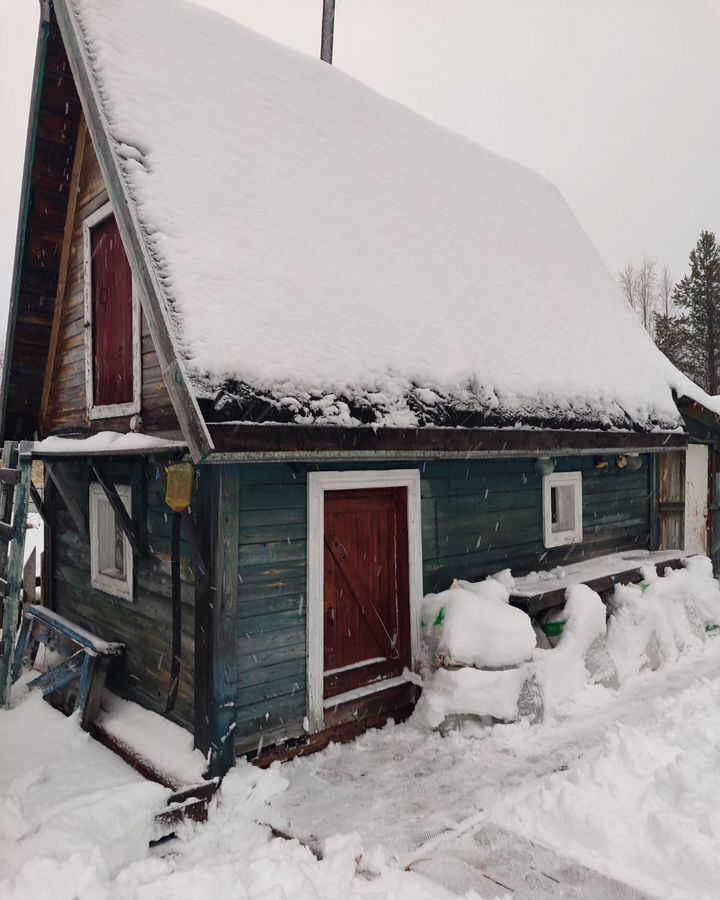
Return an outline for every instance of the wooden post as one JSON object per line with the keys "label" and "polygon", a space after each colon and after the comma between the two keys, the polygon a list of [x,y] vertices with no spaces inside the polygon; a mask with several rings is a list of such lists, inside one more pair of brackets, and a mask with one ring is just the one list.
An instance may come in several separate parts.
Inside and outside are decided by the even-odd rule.
{"label": "wooden post", "polygon": [[36,563],[37,551],[35,547],[24,563],[22,580],[23,582],[23,602],[34,604],[37,602],[36,595],[37,582],[36,569]]}
{"label": "wooden post", "polygon": [[214,504],[211,523],[213,566],[209,601],[210,639],[209,708],[210,776],[223,775],[235,763],[234,739],[236,682],[238,571],[240,470],[237,465],[222,465],[212,469]]}
{"label": "wooden post", "polygon": [[335,0],[323,0],[322,34],[321,41],[321,59],[327,63],[332,65],[333,53],[334,31]]}

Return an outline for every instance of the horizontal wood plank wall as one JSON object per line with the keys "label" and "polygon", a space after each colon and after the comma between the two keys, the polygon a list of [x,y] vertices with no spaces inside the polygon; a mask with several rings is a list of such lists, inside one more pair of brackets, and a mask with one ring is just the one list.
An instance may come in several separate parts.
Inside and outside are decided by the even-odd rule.
{"label": "horizontal wood plank wall", "polygon": [[[88,140],[83,159],[70,255],[65,301],[63,307],[57,354],[44,433],[49,434],[76,429],[129,431],[129,416],[91,421],[87,418],[85,375],[85,346],[83,272],[83,220],[107,202],[108,198],[92,142]],[[142,316],[142,410],[143,431],[170,438],[181,438],[179,426],[163,379],[158,360],[144,316]]]}
{"label": "horizontal wood plank wall", "polygon": [[[164,712],[170,677],[172,620],[170,560],[171,514],[164,501],[165,479],[162,469],[151,462],[136,462],[133,519],[147,530],[148,553],[135,561],[135,600],[132,604],[93,588],[90,583],[90,556],[88,538],[76,531],[71,518],[55,491],[51,515],[55,538],[53,546],[54,596],[57,611],[109,641],[120,641],[126,645],[125,655],[110,665],[108,686],[120,695],[159,713]],[[193,728],[195,586],[198,577],[190,549],[184,539],[181,543],[182,665],[176,711],[171,717],[189,730]],[[87,516],[89,475],[85,464],[56,463],[56,468]],[[131,483],[133,464],[103,463],[104,470],[118,483]],[[136,497],[144,492],[146,498],[146,516],[137,517]]]}
{"label": "horizontal wood plank wall", "polygon": [[[421,473],[424,586],[426,592],[447,589],[453,578],[476,579],[509,566],[516,574],[618,550],[649,547],[650,473],[647,457],[640,471],[620,470],[612,458],[607,472],[596,471],[590,458],[570,458],[557,461],[557,471],[583,471],[584,543],[547,552],[543,546],[542,513],[542,478],[534,471],[534,459],[520,460],[437,461],[412,465],[405,462],[380,466],[356,465],[341,468],[419,468]],[[305,684],[306,662],[306,471],[286,465],[248,465],[240,467],[240,530],[237,641],[236,748],[244,753],[281,738],[299,736],[306,711]],[[325,465],[317,468],[336,469],[340,466]]]}

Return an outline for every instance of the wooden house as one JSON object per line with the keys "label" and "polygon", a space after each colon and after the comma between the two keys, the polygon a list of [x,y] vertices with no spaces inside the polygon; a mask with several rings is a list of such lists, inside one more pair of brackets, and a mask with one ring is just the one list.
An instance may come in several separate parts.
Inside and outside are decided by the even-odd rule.
{"label": "wooden house", "polygon": [[[183,0],[42,0],[2,394],[4,438],[38,440],[35,456],[45,462],[46,547],[42,589],[44,604],[126,650],[109,671],[111,689],[186,726],[219,773],[240,753],[316,745],[407,712],[417,691],[409,675],[419,661],[421,595],[507,567],[518,573],[622,551],[683,549],[684,457],[692,437],[677,407],[682,397],[714,428],[719,409],[662,357],[623,302],[610,275],[555,188],[539,176],[421,118],[322,63],[301,56]],[[186,478],[191,464],[191,505],[167,506],[168,479]]]}

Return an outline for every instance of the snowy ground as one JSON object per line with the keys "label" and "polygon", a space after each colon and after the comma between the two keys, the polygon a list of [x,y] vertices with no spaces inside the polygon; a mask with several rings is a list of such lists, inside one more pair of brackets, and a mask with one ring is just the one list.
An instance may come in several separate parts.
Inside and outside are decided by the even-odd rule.
{"label": "snowy ground", "polygon": [[[183,827],[177,838],[148,850],[152,816],[165,803],[166,791],[148,783],[34,695],[0,715],[0,897],[27,900],[86,898],[173,900],[394,898],[440,900],[454,896],[612,900],[643,896],[674,900],[703,900],[720,896],[720,820],[716,800],[720,792],[720,718],[720,638],[660,671],[638,675],[616,692],[591,685],[568,702],[563,714],[539,726],[515,725],[455,732],[445,738],[418,730],[410,723],[371,732],[353,743],[261,772],[243,764],[227,778],[208,825]],[[269,823],[309,844],[275,838],[259,821]],[[637,893],[591,874],[583,865],[636,889]]]}
{"label": "snowy ground", "polygon": [[[286,764],[281,771],[290,783],[288,790],[271,802],[264,820],[311,843],[338,831],[357,830],[365,848],[379,844],[402,865],[429,874],[456,889],[481,888],[482,880],[476,868],[459,877],[457,859],[468,842],[494,825],[534,840],[660,900],[696,900],[720,897],[720,820],[716,800],[720,792],[720,720],[716,712],[720,699],[720,639],[662,670],[638,675],[616,691],[591,685],[567,702],[562,715],[532,727],[522,723],[460,733],[426,735],[408,724],[370,733],[350,745],[330,747],[325,753]],[[521,858],[515,884],[522,885],[528,864]],[[611,889],[584,897],[617,897]],[[556,891],[554,897],[582,895]],[[512,896],[545,896],[516,893]]]}

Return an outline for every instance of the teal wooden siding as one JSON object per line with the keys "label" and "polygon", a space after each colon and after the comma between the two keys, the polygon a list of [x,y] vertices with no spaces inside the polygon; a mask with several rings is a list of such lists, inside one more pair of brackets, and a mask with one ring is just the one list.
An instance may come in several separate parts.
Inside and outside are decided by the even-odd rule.
{"label": "teal wooden siding", "polygon": [[[557,459],[557,471],[583,471],[584,544],[547,551],[543,545],[542,514],[542,478],[534,470],[534,459],[455,461],[314,467],[320,469],[418,468],[421,472],[424,585],[425,592],[446,589],[454,577],[475,579],[509,566],[516,574],[622,549],[646,548],[649,544],[651,483],[648,459],[639,471],[619,470],[611,458],[608,472],[597,472],[591,458]],[[305,713],[306,531],[306,467],[283,465],[242,465],[240,471],[240,527],[237,641],[236,744],[240,751],[253,750],[261,741],[300,734]]]}
{"label": "teal wooden siding", "polygon": [[[164,501],[165,479],[162,468],[150,463],[103,463],[103,470],[117,483],[135,483],[133,491],[133,517],[137,525],[146,529],[149,553],[135,559],[135,594],[133,604],[93,588],[90,583],[90,553],[88,537],[77,532],[60,498],[56,495],[51,512],[54,547],[53,566],[54,603],[57,611],[107,640],[123,642],[126,646],[124,657],[111,663],[107,685],[120,695],[159,713],[164,712],[168,689],[171,651],[170,560],[170,513]],[[181,546],[182,666],[176,711],[170,717],[192,731],[193,725],[194,651],[194,615],[196,572],[189,548],[184,541]],[[72,492],[87,518],[89,479],[88,468],[83,461],[76,464],[56,463],[55,467]]]}

